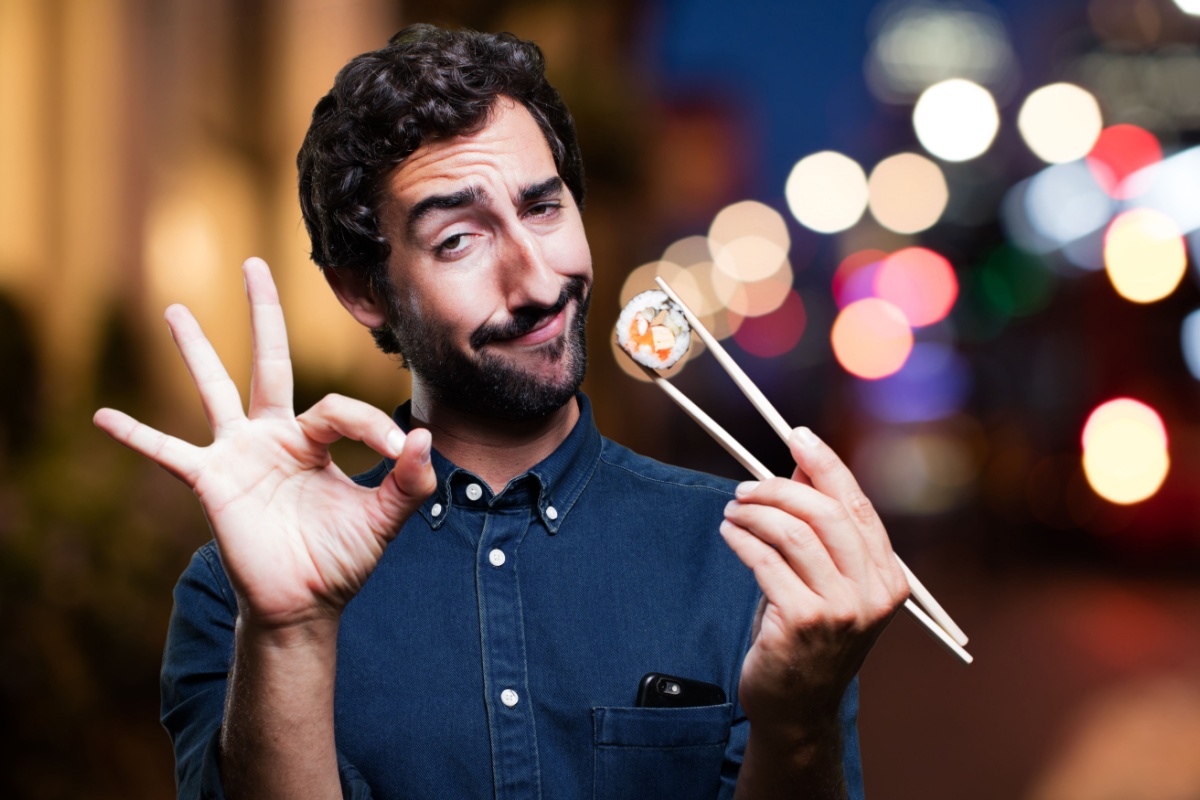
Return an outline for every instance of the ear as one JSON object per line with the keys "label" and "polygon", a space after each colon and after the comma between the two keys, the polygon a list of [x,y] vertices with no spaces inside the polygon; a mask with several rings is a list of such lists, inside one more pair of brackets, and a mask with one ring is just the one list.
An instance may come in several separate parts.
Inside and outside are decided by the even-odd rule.
{"label": "ear", "polygon": [[387,313],[386,300],[373,290],[367,277],[359,271],[350,269],[326,268],[323,273],[332,290],[340,302],[359,323],[370,329],[379,328],[387,322]]}

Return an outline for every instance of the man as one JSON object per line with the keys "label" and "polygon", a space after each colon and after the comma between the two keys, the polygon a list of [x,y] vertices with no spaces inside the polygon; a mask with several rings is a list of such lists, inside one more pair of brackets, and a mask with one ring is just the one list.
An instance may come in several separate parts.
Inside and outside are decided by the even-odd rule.
{"label": "man", "polygon": [[[299,159],[302,204],[316,259],[345,308],[412,369],[413,397],[394,417],[347,398],[330,395],[299,417],[292,414],[290,362],[279,300],[265,264],[252,258],[244,266],[252,317],[255,363],[248,411],[191,314],[175,305],[165,315],[215,431],[212,446],[196,448],[105,408],[95,415],[101,429],[170,470],[196,491],[215,534],[181,577],[163,668],[164,723],[173,736],[181,796],[246,798],[369,797],[839,797],[860,794],[852,677],[907,590],[882,525],[838,458],[805,428],[794,433],[795,479],[738,485],[649,461],[600,437],[579,388],[584,369],[583,323],[593,279],[581,218],[582,170],[570,115],[543,76],[540,50],[515,38],[414,27],[348,64],[317,108]],[[652,671],[717,685],[729,699],[678,708],[633,707],[638,680]],[[328,445],[342,435],[360,439],[386,457],[377,469],[351,482],[329,460]]]}

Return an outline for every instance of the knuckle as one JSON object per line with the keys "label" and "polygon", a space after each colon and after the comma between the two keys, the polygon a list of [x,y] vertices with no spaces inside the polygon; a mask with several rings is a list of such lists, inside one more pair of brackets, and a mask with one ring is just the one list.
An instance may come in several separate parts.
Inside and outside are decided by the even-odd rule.
{"label": "knuckle", "polygon": [[826,445],[822,444],[812,456],[812,467],[816,470],[822,472],[828,472],[836,469],[841,466],[841,461],[834,451]]}
{"label": "knuckle", "polygon": [[846,522],[849,518],[849,513],[846,507],[840,502],[828,496],[822,496],[815,501],[815,512],[822,521],[832,524],[840,524]]}
{"label": "knuckle", "polygon": [[772,569],[781,563],[782,559],[781,555],[773,549],[767,551],[753,557],[750,567],[753,572],[757,573],[763,570],[767,570]]}
{"label": "knuckle", "polygon": [[877,517],[873,504],[865,494],[860,489],[854,488],[847,499],[847,507],[850,514],[857,522],[865,524],[873,522]]}

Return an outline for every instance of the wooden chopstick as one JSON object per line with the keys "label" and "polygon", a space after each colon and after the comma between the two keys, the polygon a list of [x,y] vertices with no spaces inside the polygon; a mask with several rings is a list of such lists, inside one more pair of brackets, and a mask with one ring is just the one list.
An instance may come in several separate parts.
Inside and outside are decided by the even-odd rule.
{"label": "wooden chopstick", "polygon": [[[661,277],[656,277],[656,283],[681,310],[690,324],[742,392],[759,412],[786,445],[790,439],[791,429],[783,417],[691,310]],[[911,593],[937,623],[941,631],[930,631],[940,638],[940,633],[946,633],[960,648],[968,643],[968,638],[931,594],[897,555],[898,560],[908,580]]]}
{"label": "wooden chopstick", "polygon": [[[640,365],[650,379],[662,390],[758,480],[767,480],[775,476],[728,432],[702,410],[680,390],[650,368]],[[904,606],[930,634],[951,653],[967,664],[972,663],[973,657],[941,626],[920,607],[910,599],[906,599]],[[901,561],[911,587],[916,578]]]}

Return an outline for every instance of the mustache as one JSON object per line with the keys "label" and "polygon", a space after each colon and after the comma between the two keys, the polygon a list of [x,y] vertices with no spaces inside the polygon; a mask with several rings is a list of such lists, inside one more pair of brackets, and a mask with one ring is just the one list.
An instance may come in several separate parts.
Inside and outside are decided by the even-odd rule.
{"label": "mustache", "polygon": [[556,302],[551,307],[531,306],[518,309],[512,313],[512,317],[507,323],[480,326],[471,336],[468,343],[476,351],[491,342],[513,339],[528,333],[544,321],[557,315],[573,300],[582,305],[586,285],[584,279],[578,276],[572,276],[565,284]]}

